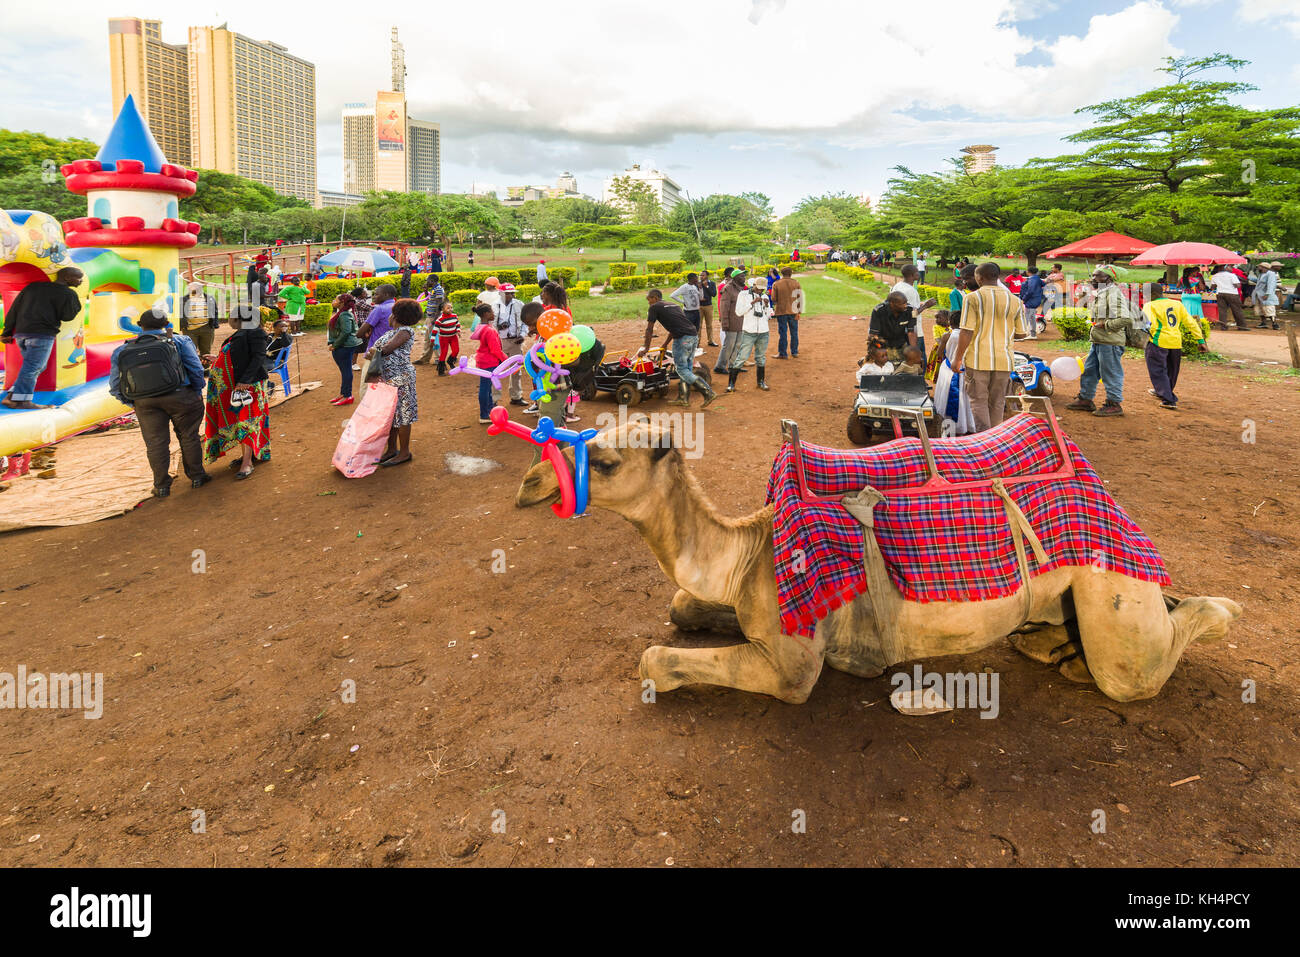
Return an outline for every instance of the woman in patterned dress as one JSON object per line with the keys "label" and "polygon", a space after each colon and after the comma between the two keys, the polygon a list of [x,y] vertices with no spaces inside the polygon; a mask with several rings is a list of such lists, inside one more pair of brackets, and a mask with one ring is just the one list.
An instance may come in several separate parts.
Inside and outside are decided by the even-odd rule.
{"label": "woman in patterned dress", "polygon": [[[204,430],[204,459],[210,463],[221,457],[232,447],[240,449],[241,458],[231,464],[239,480],[248,478],[254,470],[254,462],[270,461],[269,412],[265,355],[269,340],[257,318],[245,320],[240,315],[245,309],[237,306],[228,323],[235,332],[223,344],[209,371],[205,407]],[[233,402],[238,395],[239,405]]]}
{"label": "woman in patterned dress", "polygon": [[395,301],[391,315],[392,328],[377,339],[367,357],[378,353],[381,357],[380,380],[399,389],[397,403],[385,453],[380,459],[381,467],[389,467],[410,462],[410,427],[418,418],[418,402],[415,370],[411,360],[411,351],[414,340],[413,327],[422,319],[422,309],[414,299],[406,298]]}

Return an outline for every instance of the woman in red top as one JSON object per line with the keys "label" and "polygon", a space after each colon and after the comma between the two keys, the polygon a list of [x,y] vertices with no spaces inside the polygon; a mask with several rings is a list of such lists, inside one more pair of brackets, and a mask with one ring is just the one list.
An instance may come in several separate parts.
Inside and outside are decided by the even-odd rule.
{"label": "woman in red top", "polygon": [[[470,335],[470,339],[479,343],[474,358],[475,367],[490,371],[505,362],[507,358],[502,348],[501,341],[493,322],[494,316],[491,306],[483,302],[475,306],[473,311],[478,316],[480,323]],[[480,376],[478,397],[479,407],[479,424],[490,424],[490,413],[494,405],[491,379]]]}

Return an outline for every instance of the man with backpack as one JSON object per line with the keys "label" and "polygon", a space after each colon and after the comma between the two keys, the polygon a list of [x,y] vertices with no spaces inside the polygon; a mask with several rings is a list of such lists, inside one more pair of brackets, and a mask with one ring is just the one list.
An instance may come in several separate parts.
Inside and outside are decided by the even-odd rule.
{"label": "man with backpack", "polygon": [[169,423],[174,429],[180,444],[183,469],[196,490],[211,480],[204,468],[198,429],[204,417],[204,370],[193,342],[185,335],[173,335],[167,328],[167,316],[156,308],[139,316],[140,335],[123,343],[111,355],[109,391],[118,400],[134,408],[153,475],[153,496],[167,498],[171,487]]}
{"label": "man with backpack", "polygon": [[[1124,371],[1121,359],[1134,327],[1134,311],[1124,289],[1117,285],[1111,273],[1100,268],[1094,272],[1088,306],[1091,320],[1090,347],[1080,379],[1079,392],[1075,400],[1066,405],[1066,409],[1089,412],[1098,417],[1122,416]],[[1099,381],[1105,384],[1106,400],[1098,409],[1093,402]]]}

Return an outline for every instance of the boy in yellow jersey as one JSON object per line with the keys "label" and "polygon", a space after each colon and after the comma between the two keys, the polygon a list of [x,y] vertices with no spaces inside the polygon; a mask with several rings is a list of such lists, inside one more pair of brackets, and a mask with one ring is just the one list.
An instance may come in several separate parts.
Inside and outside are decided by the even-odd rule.
{"label": "boy in yellow jersey", "polygon": [[1160,283],[1150,283],[1147,287],[1147,302],[1142,311],[1150,323],[1150,339],[1145,348],[1145,358],[1153,388],[1147,391],[1160,400],[1160,408],[1177,410],[1177,398],[1174,391],[1180,370],[1184,329],[1195,338],[1201,351],[1207,351],[1203,329],[1179,301],[1166,296]]}

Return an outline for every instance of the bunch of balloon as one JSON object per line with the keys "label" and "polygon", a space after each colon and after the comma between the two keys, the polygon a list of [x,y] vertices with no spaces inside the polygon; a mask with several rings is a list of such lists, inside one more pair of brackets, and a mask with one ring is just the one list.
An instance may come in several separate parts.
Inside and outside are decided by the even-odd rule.
{"label": "bunch of balloon", "polygon": [[537,321],[538,341],[525,356],[524,368],[532,380],[534,387],[529,397],[535,402],[550,403],[560,377],[570,374],[566,367],[579,361],[582,355],[595,346],[597,340],[594,331],[588,326],[574,324],[571,315],[562,309],[554,308],[544,311]]}

